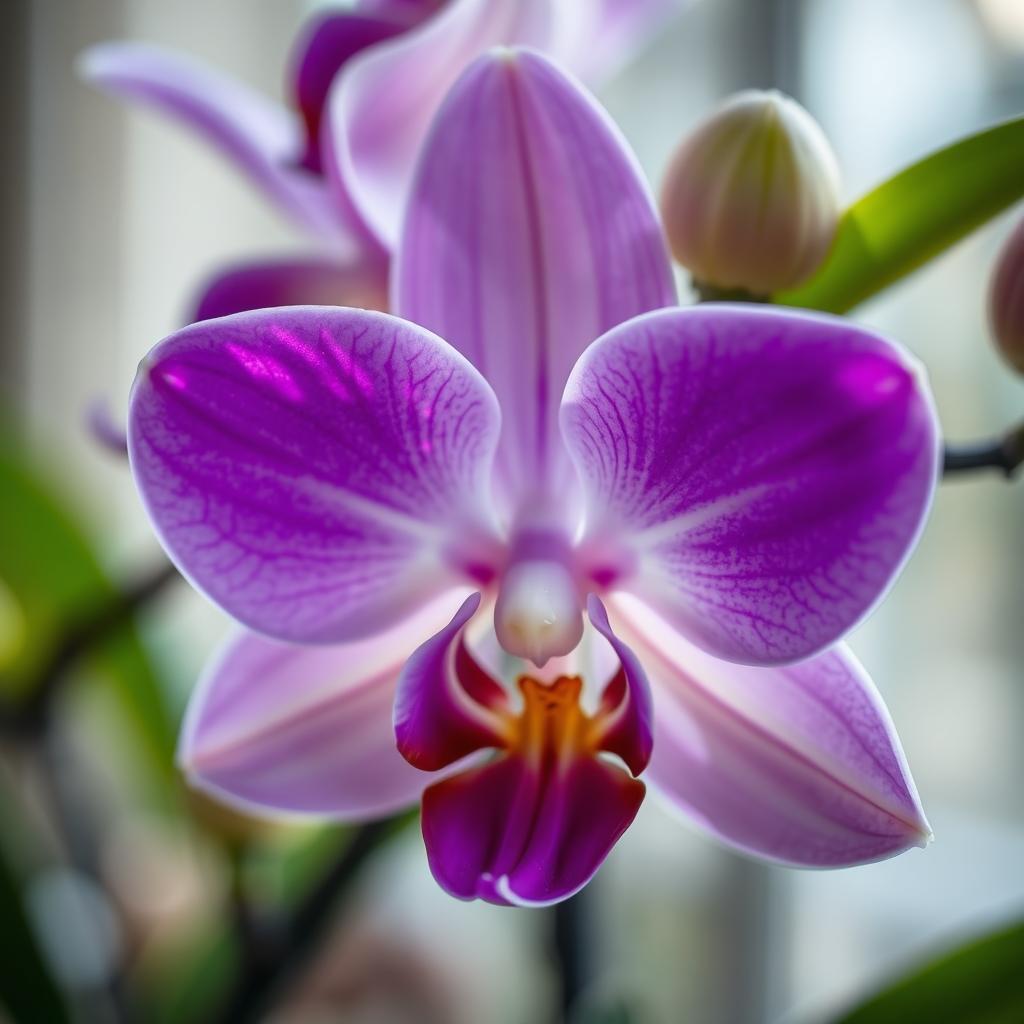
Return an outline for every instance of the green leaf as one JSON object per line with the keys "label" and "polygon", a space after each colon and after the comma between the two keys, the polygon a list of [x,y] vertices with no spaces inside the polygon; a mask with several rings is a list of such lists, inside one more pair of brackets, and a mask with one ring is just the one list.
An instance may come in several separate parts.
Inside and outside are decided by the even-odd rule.
{"label": "green leaf", "polygon": [[[70,509],[8,433],[0,433],[0,605],[0,697],[12,703],[24,698],[61,637],[64,630],[115,597],[118,591],[101,566],[88,537]],[[150,764],[164,782],[173,777],[174,726],[166,706],[160,678],[134,626],[129,622],[119,626],[82,662],[109,682],[118,704],[132,724]]]}
{"label": "green leaf", "polygon": [[[21,898],[21,888],[18,874],[8,859],[9,851],[5,843],[0,845],[0,962],[0,1004],[13,1021],[42,1021],[63,1024],[71,1020],[59,988],[50,972],[40,949]],[[4,805],[1,817],[8,829],[12,822],[11,809]]]}
{"label": "green leaf", "polygon": [[1024,118],[1016,118],[964,138],[908,167],[854,203],[841,218],[838,233],[826,261],[811,280],[800,287],[774,296],[777,303],[838,313],[845,312],[916,269],[1024,196]]}
{"label": "green leaf", "polygon": [[160,963],[142,972],[145,991],[145,1019],[157,1024],[189,1024],[193,1022],[213,1019],[213,1012],[222,1001],[242,961],[239,946],[229,927],[222,924],[208,925],[180,938],[169,950],[165,950]]}
{"label": "green leaf", "polygon": [[911,1021],[926,1021],[930,1024],[1018,1024],[1024,1020],[1024,922],[974,941],[911,974],[840,1019],[836,1024],[904,1024]]}

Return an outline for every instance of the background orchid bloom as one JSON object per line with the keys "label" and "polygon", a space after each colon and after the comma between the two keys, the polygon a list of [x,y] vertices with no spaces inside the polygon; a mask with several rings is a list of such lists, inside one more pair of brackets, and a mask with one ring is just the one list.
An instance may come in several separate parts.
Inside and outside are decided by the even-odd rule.
{"label": "background orchid bloom", "polygon": [[680,0],[362,0],[346,8],[316,15],[296,43],[287,88],[295,111],[284,108],[243,84],[189,57],[146,44],[106,42],[84,53],[80,66],[85,78],[108,92],[147,104],[188,125],[234,163],[292,223],[317,239],[323,252],[311,257],[270,259],[243,263],[218,273],[205,287],[192,319],[206,319],[244,310],[292,304],[334,304],[386,309],[388,260],[395,245],[416,155],[435,109],[463,67],[493,44],[525,43],[551,53],[594,82],[600,81],[682,4]]}
{"label": "background orchid bloom", "polygon": [[[161,342],[142,364],[130,405],[132,473],[170,557],[197,586],[245,624],[278,640],[246,635],[231,644],[194,696],[179,756],[193,784],[252,808],[366,818],[423,796],[423,829],[434,877],[455,896],[529,905],[560,900],[585,884],[638,809],[646,776],[685,812],[733,846],[786,863],[834,867],[885,857],[924,842],[929,832],[893,728],[870,682],[845,648],[830,646],[866,615],[892,582],[919,534],[935,483],[939,449],[931,403],[917,367],[893,343],[838,319],[760,307],[671,308],[672,278],[651,201],[633,158],[605,114],[556,67],[529,51],[495,51],[471,65],[441,108],[420,158],[392,284],[396,317],[364,310],[305,307],[244,313],[187,327]],[[514,700],[485,650],[496,645],[514,662],[521,698]],[[422,772],[404,769],[385,726],[392,698],[399,751]]]}

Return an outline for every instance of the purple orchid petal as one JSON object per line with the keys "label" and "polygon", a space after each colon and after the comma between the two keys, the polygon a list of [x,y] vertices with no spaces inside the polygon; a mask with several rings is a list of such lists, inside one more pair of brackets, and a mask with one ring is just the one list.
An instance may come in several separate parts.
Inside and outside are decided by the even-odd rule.
{"label": "purple orchid petal", "polygon": [[247,626],[284,640],[337,643],[387,628],[451,583],[486,574],[485,562],[493,553],[486,500],[490,466],[501,421],[493,392],[461,355],[425,330],[380,313],[324,307],[299,307],[246,313],[192,325],[162,341],[143,362],[132,393],[129,417],[129,449],[134,476],[154,525],[173,560],[195,585]]}
{"label": "purple orchid petal", "polygon": [[496,904],[541,905],[565,899],[587,883],[634,818],[643,799],[646,787],[621,769],[594,758],[576,758],[556,774],[544,775],[522,756],[506,756],[431,786],[423,795],[422,826],[430,867],[435,879],[448,893],[465,900],[480,898]]}
{"label": "purple orchid petal", "polygon": [[656,706],[654,755],[646,778],[689,817],[727,843],[748,853],[793,865],[839,867],[881,859],[927,843],[931,836],[896,732],[879,694],[851,653],[843,645],[796,665],[768,669],[722,662],[689,643],[658,616],[635,599],[619,595],[611,603],[620,630],[641,657],[652,681]]}
{"label": "purple orchid petal", "polygon": [[561,38],[552,54],[559,62],[594,86],[612,75],[624,64],[674,16],[689,5],[689,0],[575,0],[562,6],[572,19],[560,34]]}
{"label": "purple orchid petal", "polygon": [[596,630],[608,641],[619,662],[618,670],[604,690],[601,699],[601,711],[609,718],[607,730],[600,741],[601,749],[620,756],[633,775],[638,775],[646,768],[651,756],[653,741],[653,708],[651,694],[646,675],[634,652],[612,630],[605,607],[595,595],[589,595],[588,600],[588,615]]}
{"label": "purple orchid petal", "polygon": [[305,122],[307,138],[301,165],[315,173],[322,172],[320,138],[322,117],[329,89],[337,73],[347,61],[361,51],[402,33],[430,14],[436,4],[391,4],[379,11],[330,11],[319,14],[306,26],[295,47],[290,76],[295,103]]}
{"label": "purple orchid petal", "polygon": [[324,151],[325,172],[335,181],[335,192],[349,197],[384,245],[391,250],[397,245],[401,219],[416,157],[434,115],[451,86],[469,62],[491,46],[516,43],[544,47],[551,39],[553,24],[550,0],[454,0],[416,29],[366,51],[348,62],[336,79],[330,94],[326,127],[330,144]]}
{"label": "purple orchid petal", "polygon": [[122,459],[127,458],[127,438],[124,426],[116,421],[111,411],[109,399],[105,397],[98,397],[89,405],[86,415],[86,423],[89,431],[96,442],[112,454]]}
{"label": "purple orchid petal", "polygon": [[410,764],[426,771],[438,770],[480,749],[505,746],[506,740],[503,718],[497,713],[507,709],[507,700],[504,690],[478,665],[464,642],[464,630],[480,605],[480,594],[474,594],[466,599],[449,624],[420,646],[408,660],[399,681],[394,708],[394,731],[398,749]]}
{"label": "purple orchid petal", "polygon": [[400,315],[431,328],[465,354],[496,388],[505,418],[499,457],[500,482],[506,499],[536,504],[537,492],[557,491],[561,506],[573,478],[557,428],[557,404],[573,363],[593,338],[631,316],[674,302],[674,288],[660,230],[642,175],[613,124],[591,98],[545,59],[529,52],[500,52],[479,59],[456,85],[438,116],[421,157],[395,270],[393,306]]}
{"label": "purple orchid petal", "polygon": [[356,0],[355,10],[362,15],[382,18],[411,27],[420,23],[441,9],[450,0]]}
{"label": "purple orchid petal", "polygon": [[148,104],[190,127],[224,154],[291,220],[319,236],[349,240],[361,251],[374,248],[357,219],[345,224],[339,220],[339,205],[332,200],[323,181],[297,166],[302,152],[302,133],[297,117],[240,82],[192,58],[150,45],[126,42],[101,44],[85,52],[79,62],[80,73],[91,83],[111,94]]}
{"label": "purple orchid petal", "polygon": [[581,550],[595,578],[643,597],[695,643],[721,658],[755,664],[781,663],[809,656],[840,638],[872,609],[896,577],[920,534],[933,493],[939,462],[938,426],[919,369],[891,343],[861,328],[826,316],[742,307],[716,306],[660,312],[641,317],[603,336],[580,360],[566,389],[561,419],[565,438],[585,482],[589,521]]}
{"label": "purple orchid petal", "polygon": [[204,285],[191,320],[200,321],[251,310],[293,305],[332,305],[387,310],[387,263],[372,257],[348,264],[310,257],[303,259],[283,259],[252,261],[221,270]]}
{"label": "purple orchid petal", "polygon": [[246,633],[235,635],[209,667],[191,698],[177,758],[191,785],[244,810],[266,813],[315,815],[347,820],[362,820],[385,815],[416,803],[429,778],[408,765],[395,748],[391,710],[399,671],[416,640],[439,629],[459,594],[449,592],[394,628],[374,638],[337,646],[291,646]]}

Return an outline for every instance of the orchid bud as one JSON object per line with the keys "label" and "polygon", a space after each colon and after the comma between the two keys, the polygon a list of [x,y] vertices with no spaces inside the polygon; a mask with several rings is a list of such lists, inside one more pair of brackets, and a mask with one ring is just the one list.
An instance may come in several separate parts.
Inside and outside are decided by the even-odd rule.
{"label": "orchid bud", "polygon": [[1021,219],[1004,243],[995,265],[989,288],[989,321],[992,335],[1004,359],[1019,372],[1024,374],[1024,219]]}
{"label": "orchid bud", "polygon": [[822,262],[833,240],[840,211],[838,163],[823,131],[798,103],[780,93],[751,90],[737,93],[682,141],[669,166],[661,194],[661,210],[670,247],[676,259],[690,270],[699,289],[720,291],[734,288],[760,296],[798,285],[812,274]]}

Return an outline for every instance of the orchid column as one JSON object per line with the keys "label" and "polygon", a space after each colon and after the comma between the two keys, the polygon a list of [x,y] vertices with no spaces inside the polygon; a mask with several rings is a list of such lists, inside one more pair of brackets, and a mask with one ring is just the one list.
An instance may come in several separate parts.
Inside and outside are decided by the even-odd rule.
{"label": "orchid column", "polygon": [[[838,866],[884,857],[924,843],[929,833],[891,723],[870,681],[838,640],[876,605],[908,556],[928,511],[939,459],[934,417],[919,368],[891,342],[835,318],[744,307],[671,308],[671,275],[652,204],[631,154],[605,115],[577,85],[536,53],[500,50],[473,63],[443,103],[420,156],[396,263],[392,316],[323,306],[268,310],[197,324],[165,339],[144,362],[133,394],[129,436],[134,476],[168,553],[197,586],[251,628],[304,648],[242,634],[212,667],[191,706],[180,755],[192,782],[249,808],[366,819],[424,796],[423,832],[434,877],[455,896],[524,905],[558,901],[583,886],[634,816],[647,779],[722,840],[760,856],[795,864]],[[518,699],[498,666],[512,658]]]}

